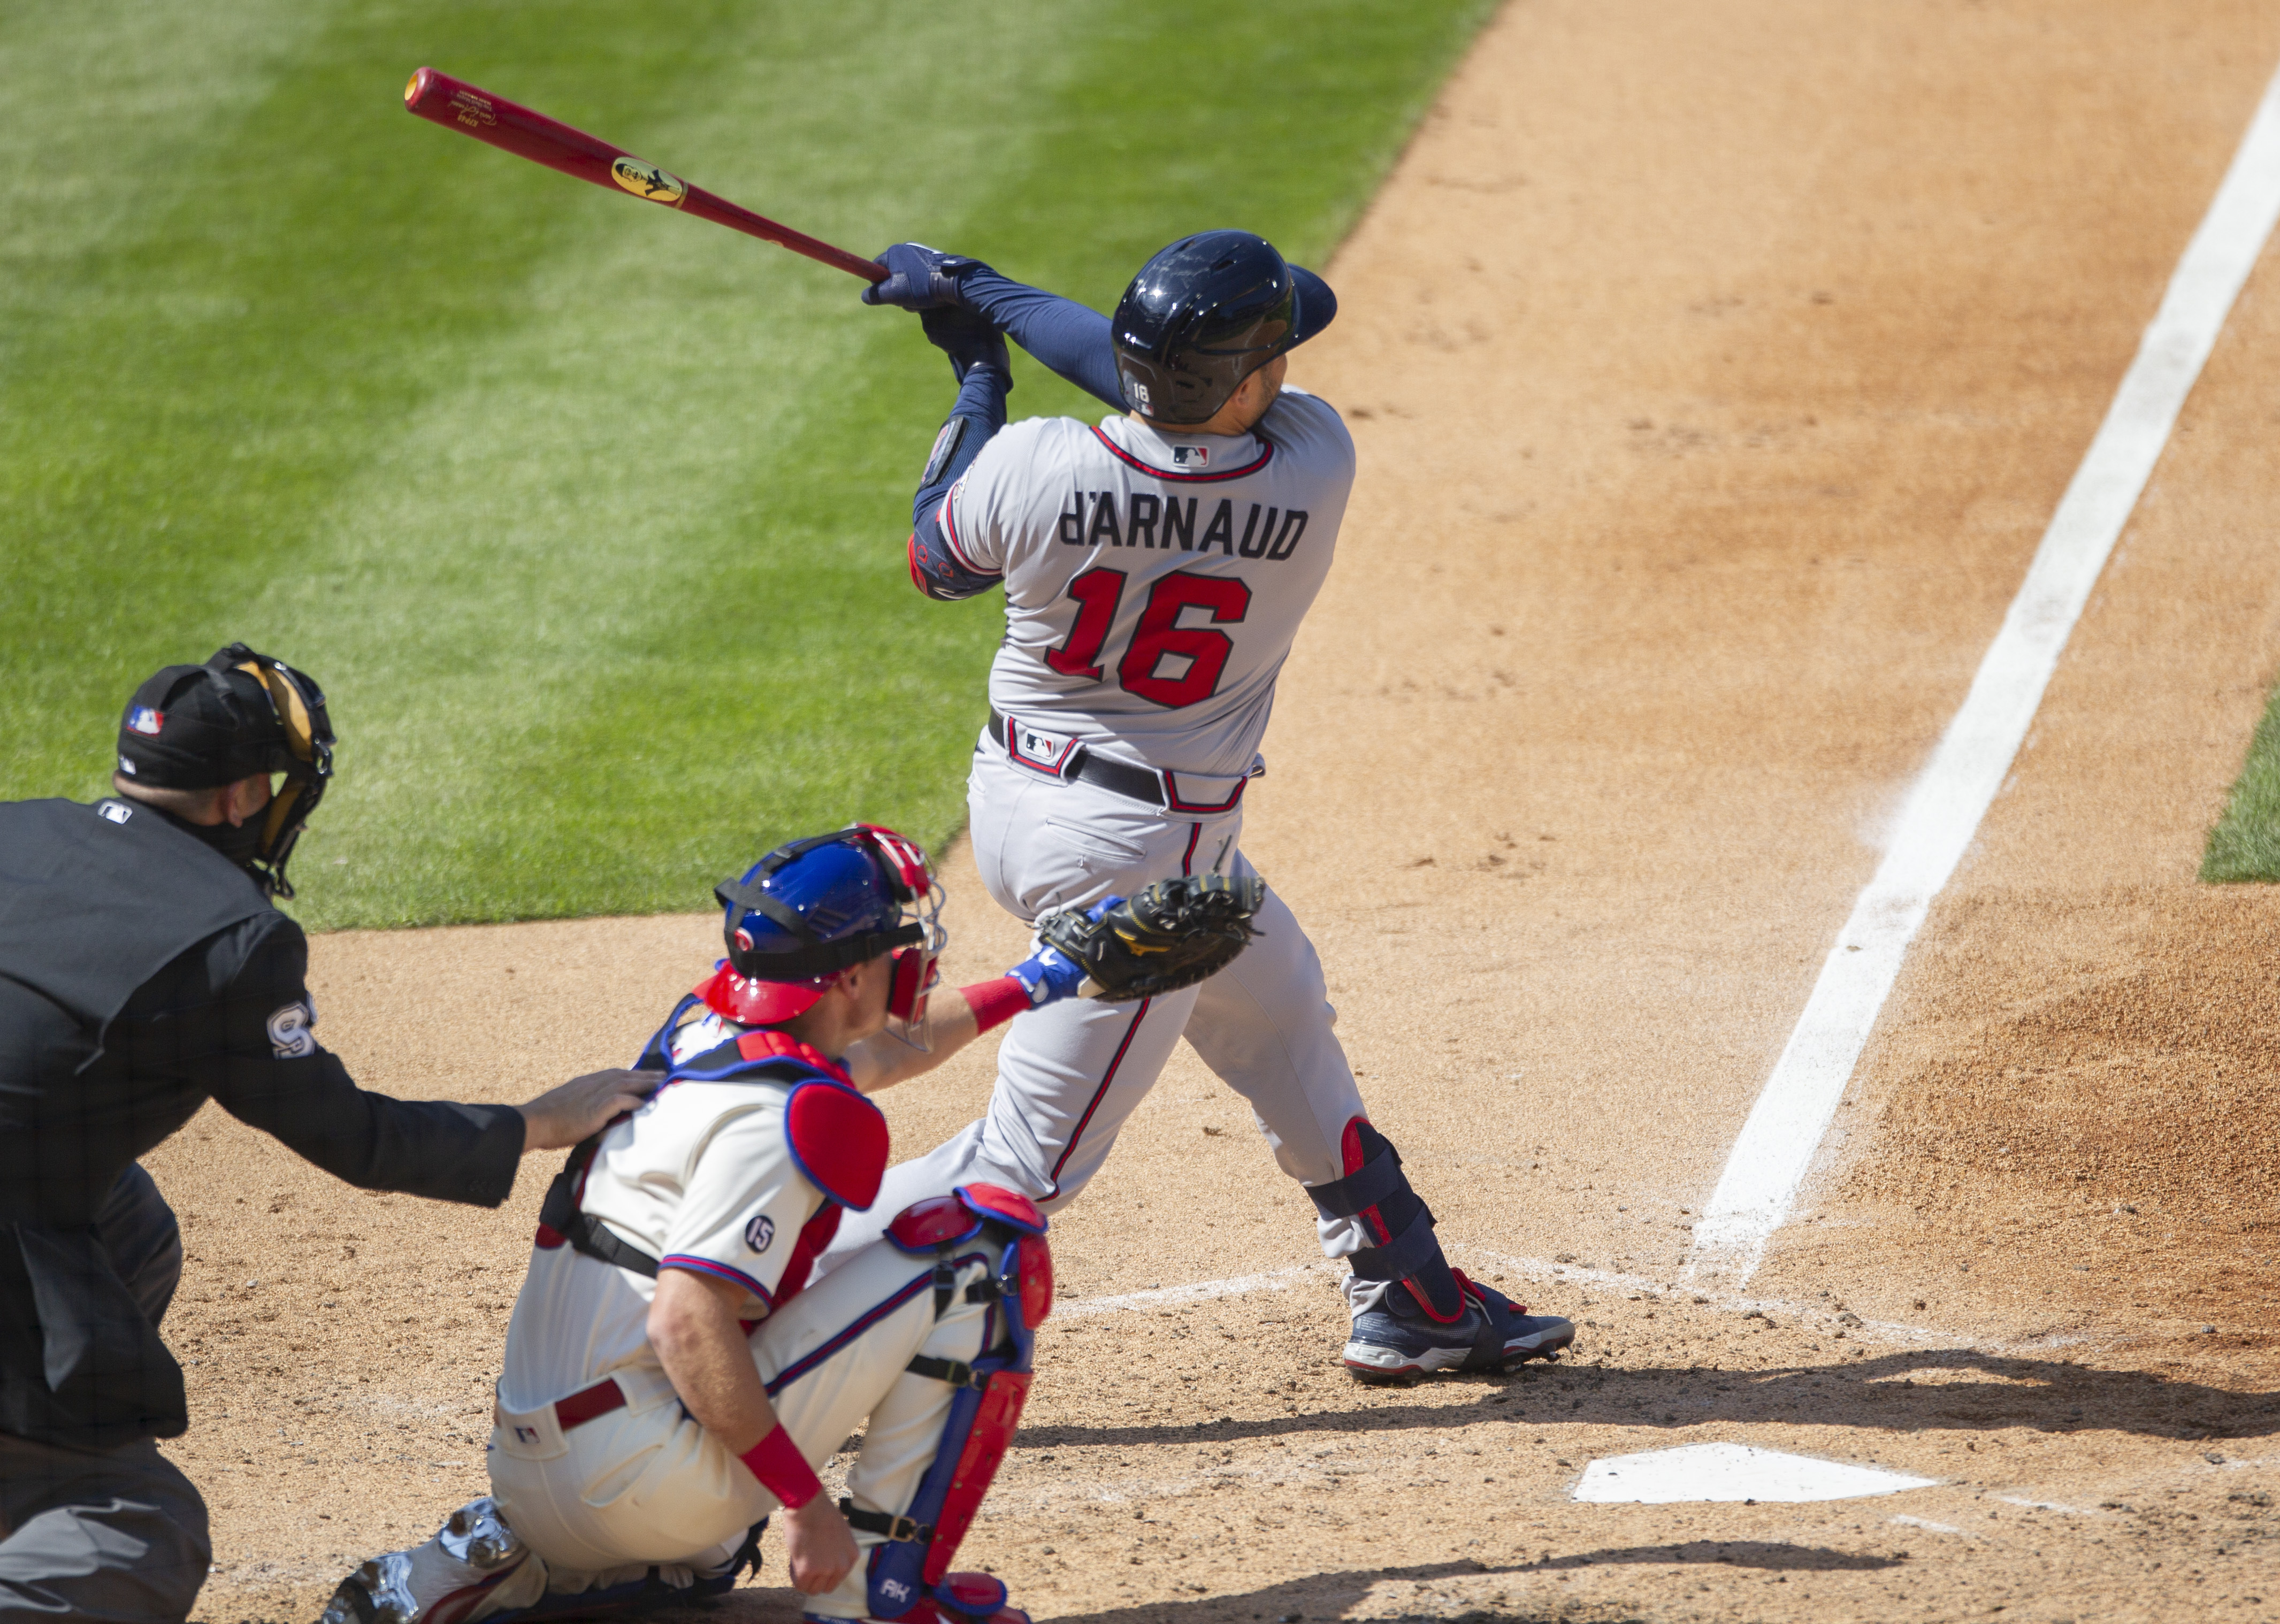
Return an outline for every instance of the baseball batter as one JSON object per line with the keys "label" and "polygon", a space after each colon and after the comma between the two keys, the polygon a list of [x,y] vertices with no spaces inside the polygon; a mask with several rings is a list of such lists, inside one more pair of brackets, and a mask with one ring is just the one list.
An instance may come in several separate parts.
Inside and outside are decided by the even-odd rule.
{"label": "baseball batter", "polygon": [[[1329,567],[1354,473],[1353,445],[1337,412],[1324,400],[1283,386],[1287,351],[1325,328],[1336,309],[1329,287],[1255,235],[1222,229],[1182,239],[1144,265],[1111,319],[967,259],[905,243],[880,257],[890,274],[864,298],[920,312],[929,338],[950,355],[960,390],[920,481],[908,555],[914,582],[931,597],[957,600],[1003,585],[1008,627],[990,675],[991,713],[969,781],[970,832],[981,875],[996,901],[1024,920],[1175,874],[1252,872],[1239,846],[1244,789],[1266,767],[1259,752],[1280,669]],[[1556,1357],[1574,1336],[1568,1320],[1532,1315],[1449,1266],[1393,1146],[1372,1126],[1338,1041],[1318,957],[1288,907],[1269,890],[1243,957],[1201,985],[1128,1005],[1072,999],[1019,1024],[1005,1040],[989,1115],[929,1154],[890,1171],[882,1205],[976,1177],[1006,1184],[1054,1212],[1084,1188],[1181,1036],[1251,1105],[1281,1167],[1313,1197],[1324,1251],[1350,1261],[1348,1368],[1367,1380]],[[1008,334],[1036,358],[1117,409],[1096,426],[1059,417],[1005,425]],[[859,1247],[876,1229],[851,1222],[839,1244]]]}
{"label": "baseball batter", "polygon": [[[1051,948],[929,1012],[940,895],[922,851],[891,831],[859,826],[782,846],[721,891],[729,958],[675,1008],[639,1062],[663,1079],[644,1104],[577,1148],[550,1194],[508,1334],[489,1459],[492,1494],[458,1511],[433,1541],[365,1563],[335,1593],[326,1624],[435,1624],[585,1612],[725,1590],[755,1554],[760,1525],[778,1515],[791,1576],[814,1620],[896,1619],[908,1624],[1028,1624],[994,1578],[946,1569],[1013,1432],[1029,1379],[1032,1337],[1051,1301],[1044,1220],[1025,1195],[971,1180],[904,1202],[828,1279],[810,1283],[812,1265],[842,1219],[874,1203],[889,1153],[886,1123],[864,1094],[928,1069],[984,1030],[1075,993],[1083,976]],[[814,1468],[859,1424],[865,1435],[839,1506],[821,1497]]]}

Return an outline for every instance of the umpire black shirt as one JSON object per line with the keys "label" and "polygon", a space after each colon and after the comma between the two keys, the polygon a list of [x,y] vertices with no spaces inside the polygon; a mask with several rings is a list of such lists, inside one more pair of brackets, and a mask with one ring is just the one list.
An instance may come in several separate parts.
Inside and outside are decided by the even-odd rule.
{"label": "umpire black shirt", "polygon": [[513,1107],[404,1102],[358,1089],[340,1061],[316,1043],[303,930],[272,906],[246,872],[152,807],[112,799],[88,805],[60,800],[0,804],[0,1429],[58,1443],[103,1448],[142,1435],[177,1436],[188,1425],[180,1370],[134,1304],[96,1237],[92,1221],[121,1171],[187,1121],[208,1099],[358,1187],[495,1206],[511,1192],[525,1136]]}

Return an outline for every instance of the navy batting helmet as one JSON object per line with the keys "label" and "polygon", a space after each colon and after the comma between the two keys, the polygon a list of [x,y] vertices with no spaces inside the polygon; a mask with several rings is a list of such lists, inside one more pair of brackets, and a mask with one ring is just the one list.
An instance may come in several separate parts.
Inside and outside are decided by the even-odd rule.
{"label": "navy batting helmet", "polygon": [[1313,273],[1291,266],[1263,237],[1237,230],[1213,230],[1179,240],[1152,256],[1126,290],[1112,319],[1113,338],[1126,403],[1152,421],[1190,426],[1206,421],[1230,398],[1245,376],[1327,327],[1336,312],[1336,298],[1327,284]]}
{"label": "navy batting helmet", "polygon": [[703,990],[708,1005],[745,1024],[771,1025],[792,1019],[811,1007],[839,973],[885,953],[895,953],[890,1014],[905,1027],[923,1028],[925,995],[936,980],[934,966],[945,940],[938,921],[942,897],[922,849],[901,835],[875,826],[856,825],[843,830],[785,843],[766,855],[739,878],[715,887],[723,907],[728,962]]}

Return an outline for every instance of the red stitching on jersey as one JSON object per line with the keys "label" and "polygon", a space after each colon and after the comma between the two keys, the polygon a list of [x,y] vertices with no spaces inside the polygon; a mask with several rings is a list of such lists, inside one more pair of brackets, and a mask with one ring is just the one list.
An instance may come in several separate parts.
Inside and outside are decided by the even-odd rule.
{"label": "red stitching on jersey", "polygon": [[1141,1000],[1131,1024],[1105,1071],[1102,1082],[1097,1089],[1051,1172],[1053,1188],[1047,1199],[1058,1198],[1059,1174],[1080,1142],[1087,1126],[1113,1082],[1122,1059],[1153,1001],[1152,997]]}
{"label": "red stitching on jersey", "polygon": [[1252,464],[1216,473],[1191,473],[1159,469],[1135,457],[1116,445],[1098,426],[1090,430],[1105,448],[1121,461],[1157,479],[1175,482],[1213,482],[1244,477],[1265,467],[1274,453],[1274,445],[1261,437],[1262,451]]}

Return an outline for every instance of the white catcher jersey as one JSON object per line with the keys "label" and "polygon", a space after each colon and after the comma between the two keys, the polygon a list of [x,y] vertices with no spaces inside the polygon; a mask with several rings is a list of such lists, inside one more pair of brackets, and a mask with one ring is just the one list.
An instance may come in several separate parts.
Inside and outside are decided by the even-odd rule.
{"label": "white catcher jersey", "polygon": [[1270,715],[1275,679],[1329,568],[1355,471],[1352,443],[1336,411],[1319,398],[1286,388],[1253,433],[1237,436],[1182,435],[1112,415],[1096,427],[1069,418],[1028,419],[998,433],[944,499],[940,523],[949,547],[969,570],[1003,576],[1008,628],[990,673],[990,701],[1000,712],[1149,766],[1205,775],[1237,776],[1251,771]]}
{"label": "white catcher jersey", "polygon": [[[750,1294],[745,1318],[765,1317],[804,1227],[824,1205],[824,1194],[799,1171],[788,1145],[785,1116],[790,1084],[763,1079],[724,1082],[678,1081],[662,1088],[631,1115],[605,1132],[589,1171],[580,1205],[628,1241],[659,1260],[738,1283]],[[499,1391],[500,1404],[512,1412],[535,1410],[629,1366],[660,1369],[645,1329],[655,1282],[562,1245],[535,1249],[510,1323]],[[673,1035],[675,1061],[715,1047],[742,1029],[709,1012]]]}

